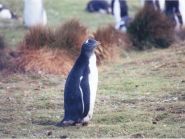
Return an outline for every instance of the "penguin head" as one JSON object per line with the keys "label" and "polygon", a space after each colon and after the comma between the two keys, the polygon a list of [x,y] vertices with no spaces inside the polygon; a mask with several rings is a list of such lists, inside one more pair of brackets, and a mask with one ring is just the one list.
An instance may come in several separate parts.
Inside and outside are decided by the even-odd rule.
{"label": "penguin head", "polygon": [[83,54],[87,56],[88,57],[90,57],[94,52],[95,48],[99,45],[100,45],[100,43],[94,39],[88,39],[82,44],[81,53],[82,54]]}

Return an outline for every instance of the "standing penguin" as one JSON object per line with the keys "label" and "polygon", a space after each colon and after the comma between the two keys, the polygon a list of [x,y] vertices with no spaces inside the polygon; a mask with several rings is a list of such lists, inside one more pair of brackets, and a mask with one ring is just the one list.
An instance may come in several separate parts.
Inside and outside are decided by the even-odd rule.
{"label": "standing penguin", "polygon": [[126,32],[127,30],[127,28],[131,21],[131,19],[128,14],[128,10],[127,1],[125,0],[112,0],[111,5],[112,10],[112,14],[114,15],[116,23],[115,28],[121,31]]}
{"label": "standing penguin", "polygon": [[59,126],[65,126],[74,125],[79,123],[83,124],[87,124],[90,120],[92,118],[95,100],[97,88],[98,80],[98,72],[96,64],[96,60],[95,49],[99,44],[100,43],[93,39],[87,39],[83,44],[82,46],[80,55],[76,61],[66,80],[64,94],[64,118],[61,122],[56,125]]}
{"label": "standing penguin", "polygon": [[45,11],[43,0],[24,0],[24,23],[25,27],[29,27],[28,28],[39,24],[40,25],[46,25],[47,23],[47,18],[46,9]]}

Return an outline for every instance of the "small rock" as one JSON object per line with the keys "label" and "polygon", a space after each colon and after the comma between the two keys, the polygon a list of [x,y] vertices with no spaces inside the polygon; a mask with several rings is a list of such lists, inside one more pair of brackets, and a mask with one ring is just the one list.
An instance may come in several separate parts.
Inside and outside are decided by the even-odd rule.
{"label": "small rock", "polygon": [[64,135],[60,136],[60,139],[64,139],[68,138],[67,135]]}
{"label": "small rock", "polygon": [[142,133],[137,133],[132,135],[131,134],[131,138],[144,138],[144,135],[140,134]]}
{"label": "small rock", "polygon": [[82,126],[88,126],[88,122],[84,122],[83,124],[82,122]]}
{"label": "small rock", "polygon": [[52,131],[48,131],[47,134],[48,136],[52,135]]}
{"label": "small rock", "polygon": [[157,124],[157,122],[155,121],[151,122],[154,124]]}
{"label": "small rock", "polygon": [[165,111],[165,107],[159,107],[154,110],[158,111]]}

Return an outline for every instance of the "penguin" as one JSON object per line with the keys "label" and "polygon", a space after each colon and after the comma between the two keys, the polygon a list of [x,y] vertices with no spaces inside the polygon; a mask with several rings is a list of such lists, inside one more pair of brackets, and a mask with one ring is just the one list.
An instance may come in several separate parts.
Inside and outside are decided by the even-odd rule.
{"label": "penguin", "polygon": [[66,80],[64,91],[64,116],[63,120],[59,123],[58,122],[57,126],[67,126],[79,124],[86,125],[91,120],[93,113],[94,105],[95,101],[98,82],[98,72],[97,68],[96,61],[95,49],[100,43],[94,39],[87,39],[82,45],[80,54],[70,72]]}
{"label": "penguin", "polygon": [[45,9],[44,6],[43,0],[24,0],[24,17],[23,15],[24,21],[24,26],[28,28],[30,28],[31,27],[40,24],[38,25],[43,25],[43,26],[47,25],[47,14]]}
{"label": "penguin", "polygon": [[92,0],[88,2],[86,7],[86,11],[91,13],[96,12],[102,13],[105,14],[106,13],[107,14],[111,13],[111,9],[109,3],[105,0]]}
{"label": "penguin", "polygon": [[0,18],[7,19],[18,19],[18,16],[13,12],[5,6],[2,4],[0,4]]}
{"label": "penguin", "polygon": [[183,25],[183,18],[181,12],[179,8],[179,0],[169,1],[166,0],[165,3],[165,13],[169,18],[173,24],[174,26],[174,27],[178,25],[179,24],[180,29]]}
{"label": "penguin", "polygon": [[114,15],[116,23],[115,28],[118,30],[123,31],[121,32],[126,32],[127,30],[128,25],[129,25],[132,20],[129,16],[128,12],[128,8],[127,1],[125,0],[112,0],[111,4],[112,14],[113,15]]}

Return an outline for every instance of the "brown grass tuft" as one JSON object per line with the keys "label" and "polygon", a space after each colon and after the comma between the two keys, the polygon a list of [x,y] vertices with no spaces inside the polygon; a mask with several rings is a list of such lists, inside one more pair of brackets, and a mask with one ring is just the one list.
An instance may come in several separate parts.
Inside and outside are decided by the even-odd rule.
{"label": "brown grass tuft", "polygon": [[87,28],[81,24],[78,20],[74,19],[72,19],[63,24],[58,28],[56,29],[55,34],[55,38],[56,40],[52,45],[57,48],[64,48],[68,49],[72,51],[79,51],[83,42],[87,37]]}
{"label": "brown grass tuft", "polygon": [[55,40],[54,32],[49,28],[45,27],[47,26],[42,26],[38,25],[40,26],[35,26],[29,29],[29,32],[26,34],[22,43],[22,47],[24,48],[25,47],[29,49],[34,49],[41,48],[45,46],[50,46]]}
{"label": "brown grass tuft", "polygon": [[20,54],[21,55],[17,57],[15,61],[18,70],[29,72],[28,71],[58,74],[67,74],[71,67],[74,62],[74,60],[77,56],[79,54],[82,42],[84,41],[87,36],[87,28],[82,25],[81,24],[78,20],[71,20],[63,24],[54,32],[50,29],[42,26],[38,26],[31,28],[27,34],[26,33],[25,37],[18,50]]}
{"label": "brown grass tuft", "polygon": [[129,49],[127,48],[131,47],[131,43],[129,39],[126,34],[119,31],[115,29],[112,25],[108,25],[107,27],[99,28],[98,29],[94,34],[94,36],[96,40],[101,42],[101,46],[97,47],[96,51],[97,59],[97,63],[100,64],[105,60],[107,61],[119,56],[121,52],[121,49]]}
{"label": "brown grass tuft", "polygon": [[44,47],[40,49],[33,49],[29,50],[29,49],[22,51],[21,55],[16,59],[16,62],[17,68],[19,71],[30,72],[47,73],[52,74],[64,74],[64,75],[68,73],[74,62],[74,58],[68,51],[59,49],[53,49],[46,47]]}
{"label": "brown grass tuft", "polygon": [[[88,34],[87,28],[81,24],[78,20],[73,19],[63,24],[53,32],[48,28],[43,27],[39,26],[32,28],[29,32],[25,37],[21,45],[18,50],[20,55],[14,59],[18,70],[27,72],[31,71],[45,73],[60,74],[64,74],[68,73],[74,62],[74,61],[79,54],[83,41],[89,37]],[[96,51],[97,57],[97,63],[100,64],[104,61],[112,60],[118,57],[124,49],[130,47],[130,42],[126,34],[120,32],[116,30],[113,26],[110,25],[106,27],[98,29],[94,36],[96,40],[101,42],[101,46],[98,47]],[[35,49],[29,49],[33,47]]]}
{"label": "brown grass tuft", "polygon": [[170,46],[174,39],[174,29],[173,25],[170,21],[164,14],[159,11],[155,10],[149,6],[145,6],[144,8],[139,11],[136,15],[134,19],[131,23],[128,28],[128,32],[134,44],[135,48],[141,50],[145,49],[150,48],[153,46],[157,48],[165,48]]}

